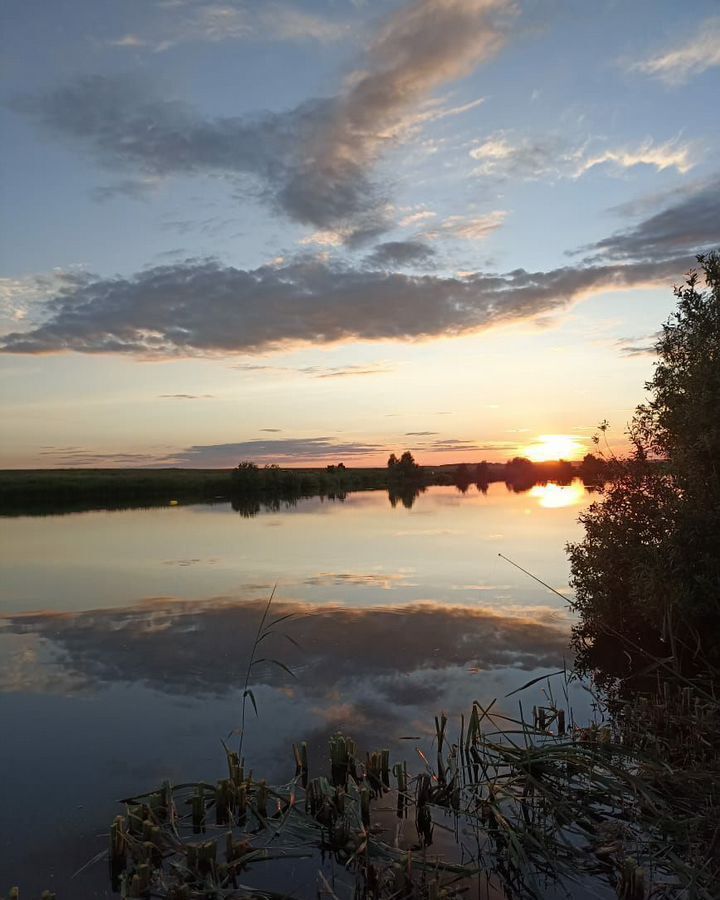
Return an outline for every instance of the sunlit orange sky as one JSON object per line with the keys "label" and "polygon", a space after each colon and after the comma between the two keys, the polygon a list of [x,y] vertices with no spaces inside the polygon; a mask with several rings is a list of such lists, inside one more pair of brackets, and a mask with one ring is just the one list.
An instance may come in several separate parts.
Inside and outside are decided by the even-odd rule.
{"label": "sunlit orange sky", "polygon": [[1,467],[128,466],[230,466],[244,460],[285,465],[383,465],[389,453],[410,449],[421,463],[583,457],[598,422],[610,420],[610,445],[622,447],[624,428],[652,372],[654,336],[675,305],[672,291],[701,251],[720,244],[719,117],[712,115],[720,87],[720,18],[715,0],[697,0],[690,11],[672,0],[598,0],[296,0],[70,0],[57,4],[8,0],[0,10],[3,51],[0,323]]}

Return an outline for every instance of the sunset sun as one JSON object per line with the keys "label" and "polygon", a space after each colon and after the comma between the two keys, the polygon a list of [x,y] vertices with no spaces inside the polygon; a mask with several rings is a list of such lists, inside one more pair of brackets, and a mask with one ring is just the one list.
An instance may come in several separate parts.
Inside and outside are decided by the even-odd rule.
{"label": "sunset sun", "polygon": [[576,460],[582,458],[586,451],[586,447],[574,437],[566,435],[540,435],[533,443],[526,446],[524,452],[527,457],[534,462],[542,462],[561,459],[568,460]]}

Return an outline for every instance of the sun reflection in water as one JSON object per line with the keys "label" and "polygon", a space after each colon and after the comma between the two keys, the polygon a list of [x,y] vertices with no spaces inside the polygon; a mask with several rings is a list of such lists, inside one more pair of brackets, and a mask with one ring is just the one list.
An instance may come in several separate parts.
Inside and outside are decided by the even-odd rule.
{"label": "sun reflection in water", "polygon": [[530,489],[530,496],[536,499],[541,507],[552,509],[567,507],[580,504],[583,498],[585,490],[583,484],[578,480],[569,485],[560,485],[550,482],[543,485],[536,485]]}

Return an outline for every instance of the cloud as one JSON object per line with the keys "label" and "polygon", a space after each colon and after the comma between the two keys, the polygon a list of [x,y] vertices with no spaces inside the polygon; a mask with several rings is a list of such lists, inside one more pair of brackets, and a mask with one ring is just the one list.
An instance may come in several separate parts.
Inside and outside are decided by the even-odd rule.
{"label": "cloud", "polygon": [[309,438],[260,439],[231,443],[192,446],[166,457],[165,464],[195,467],[224,468],[232,467],[245,460],[266,464],[281,464],[285,463],[337,461],[344,459],[361,458],[384,452],[385,447],[367,443],[340,441],[325,436]]}
{"label": "cloud", "polygon": [[72,351],[87,353],[129,353],[147,357],[208,355],[276,349],[292,344],[323,344],[353,340],[404,340],[465,334],[559,309],[588,294],[661,282],[680,274],[689,261],[668,260],[662,263],[569,267],[533,273],[520,269],[503,275],[476,273],[458,279],[336,268],[318,261],[301,261],[280,267],[263,267],[247,272],[210,261],[145,269],[132,278],[97,279],[69,285],[45,304],[47,322],[26,332],[13,332],[0,338],[0,347],[4,352],[33,353]]}
{"label": "cloud", "polygon": [[657,342],[662,332],[656,332],[652,334],[642,337],[620,338],[614,343],[621,355],[630,357],[643,356],[655,356]]}
{"label": "cloud", "polygon": [[326,379],[369,376],[388,373],[392,371],[392,367],[383,363],[370,363],[366,364],[354,364],[334,367],[314,366],[293,367],[289,366],[277,366],[269,364],[239,364],[233,367],[240,371],[254,372],[259,371],[277,374],[299,374],[321,379]]}
{"label": "cloud", "polygon": [[352,73],[335,97],[310,100],[287,112],[240,116],[205,118],[187,104],[155,95],[148,85],[131,78],[87,77],[41,96],[20,98],[13,105],[57,132],[86,144],[102,163],[114,169],[136,169],[151,176],[214,174],[253,179],[270,205],[297,222],[340,233],[348,244],[376,236],[388,225],[385,192],[372,180],[372,170],[383,153],[417,129],[434,91],[471,73],[476,66],[493,56],[504,43],[505,21],[513,10],[508,0],[414,0],[384,20],[368,45],[365,68]]}
{"label": "cloud", "polygon": [[434,436],[440,433],[433,431],[412,431],[404,433],[407,436]]}
{"label": "cloud", "polygon": [[299,372],[316,378],[325,379],[356,377],[362,377],[388,373],[392,371],[392,367],[379,363],[372,363],[365,365],[352,365],[333,367],[310,366],[299,368]]}
{"label": "cloud", "polygon": [[150,193],[160,185],[161,181],[157,176],[147,176],[143,178],[125,178],[111,184],[99,186],[93,189],[92,195],[95,200],[101,203],[119,197],[123,197],[138,200],[146,201]]}
{"label": "cloud", "polygon": [[79,447],[51,447],[44,447],[39,451],[39,455],[50,459],[53,466],[67,467],[82,466],[92,467],[101,466],[111,467],[136,466],[156,466],[160,464],[157,456],[150,453],[120,452],[115,451],[105,452]]}
{"label": "cloud", "polygon": [[420,241],[412,240],[408,241],[395,241],[385,242],[377,245],[374,250],[365,260],[371,267],[384,268],[399,266],[425,266],[429,264],[435,254],[435,249]]}
{"label": "cloud", "polygon": [[429,210],[421,210],[419,211],[409,213],[401,219],[399,220],[398,225],[402,227],[407,227],[425,222],[437,216],[436,212]]}
{"label": "cloud", "polygon": [[690,157],[691,153],[689,145],[680,145],[676,139],[658,145],[649,140],[634,148],[607,149],[599,153],[580,160],[575,174],[576,178],[597,166],[610,163],[623,169],[632,168],[638,165],[646,165],[653,166],[659,171],[669,168],[675,168],[681,175],[686,173],[692,168],[693,163]]}
{"label": "cloud", "polygon": [[83,282],[83,273],[78,269],[56,269],[46,274],[34,274],[17,277],[0,277],[0,318],[15,322],[23,322],[28,319],[37,302],[49,293],[61,290],[68,286],[77,286]]}
{"label": "cloud", "polygon": [[594,168],[604,165],[623,170],[640,165],[650,165],[660,171],[672,167],[684,175],[693,165],[691,146],[675,138],[659,144],[649,139],[635,146],[611,147],[591,152],[588,141],[578,145],[571,144],[567,139],[556,135],[547,135],[531,138],[514,136],[511,132],[500,131],[469,151],[469,155],[481,164],[474,169],[474,174],[485,177],[534,180],[549,177],[577,178]]}
{"label": "cloud", "polygon": [[502,226],[508,213],[502,210],[496,210],[483,215],[474,217],[457,215],[446,218],[435,230],[426,232],[424,236],[430,239],[436,239],[442,235],[474,241],[485,239]]}
{"label": "cloud", "polygon": [[634,227],[620,231],[584,249],[594,250],[603,257],[617,260],[631,258],[649,260],[659,260],[677,253],[696,253],[720,245],[720,176],[711,181],[700,184],[694,192],[683,196],[675,203],[641,221]]}
{"label": "cloud", "polygon": [[497,442],[498,441],[479,443],[471,440],[454,438],[440,438],[424,445],[422,449],[431,452],[473,452],[507,450],[514,451],[518,445],[513,443]]}
{"label": "cloud", "polygon": [[350,34],[350,23],[337,21],[307,13],[288,4],[266,1],[260,4],[246,3],[225,3],[211,0],[186,5],[182,13],[172,8],[167,12],[163,12],[141,33],[128,33],[108,41],[108,45],[119,49],[140,50],[145,49],[155,53],[164,52],[182,43],[197,42],[219,43],[229,41],[286,41],[293,42],[314,41],[325,43],[341,40]]}
{"label": "cloud", "polygon": [[211,394],[200,394],[178,393],[176,394],[164,394],[158,395],[160,399],[172,399],[187,400],[210,399],[215,397]]}
{"label": "cloud", "polygon": [[646,217],[655,212],[706,191],[712,191],[718,176],[716,175],[676,186],[671,188],[643,194],[609,208],[608,212],[627,218]]}
{"label": "cloud", "polygon": [[641,61],[628,65],[629,70],[658,78],[671,85],[683,84],[693,77],[720,65],[720,17],[711,17],[700,24],[695,35],[679,47],[665,51]]}
{"label": "cloud", "polygon": [[301,260],[282,266],[265,266],[249,271],[220,265],[215,260],[149,268],[130,278],[86,278],[70,283],[44,304],[45,323],[24,332],[15,331],[0,338],[0,351],[19,353],[66,352],[132,354],[147,358],[211,355],[267,351],[294,345],[325,345],[343,341],[414,340],[474,333],[495,326],[526,320],[562,308],[586,296],[606,290],[621,290],[665,282],[681,275],[692,263],[691,257],[646,263],[569,266],[545,272],[529,272],[521,268],[505,274],[472,273],[460,278],[405,274],[338,267],[316,260]]}

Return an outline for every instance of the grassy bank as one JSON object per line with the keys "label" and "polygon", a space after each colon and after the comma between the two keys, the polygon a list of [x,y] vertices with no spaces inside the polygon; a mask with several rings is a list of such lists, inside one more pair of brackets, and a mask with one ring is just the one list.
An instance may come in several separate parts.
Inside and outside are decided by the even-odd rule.
{"label": "grassy bank", "polygon": [[270,466],[245,469],[79,469],[54,469],[0,470],[0,515],[52,514],[97,509],[115,509],[236,500],[241,507],[243,499],[267,503],[290,502],[310,496],[341,496],[354,491],[387,490],[407,504],[414,489],[432,485],[457,485],[462,491],[475,484],[482,488],[493,482],[505,481],[512,490],[526,490],[536,483],[551,480],[566,482],[583,473],[581,467],[567,463],[531,463],[525,460],[521,466],[514,461],[509,463],[481,463],[422,466],[409,478],[394,474],[385,467],[354,468],[341,466],[294,468]]}

